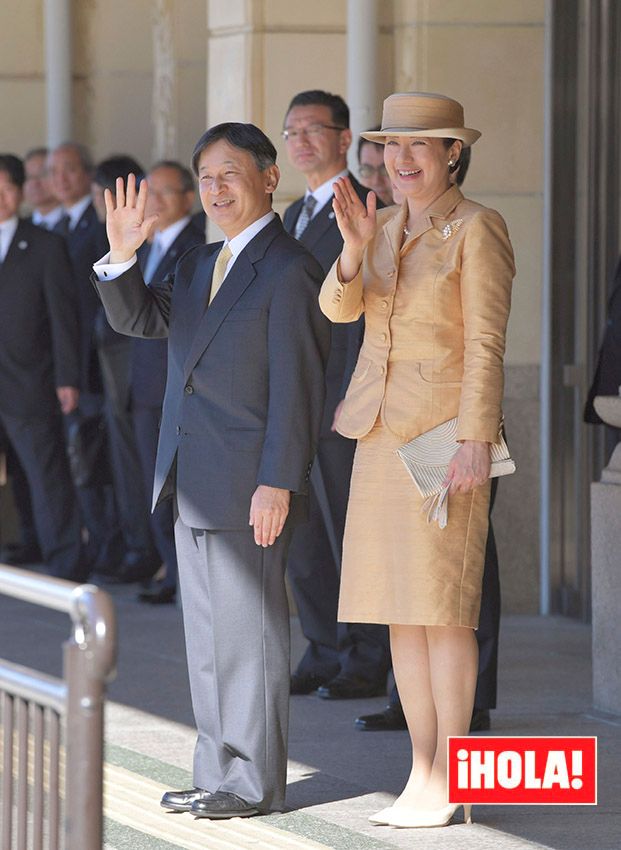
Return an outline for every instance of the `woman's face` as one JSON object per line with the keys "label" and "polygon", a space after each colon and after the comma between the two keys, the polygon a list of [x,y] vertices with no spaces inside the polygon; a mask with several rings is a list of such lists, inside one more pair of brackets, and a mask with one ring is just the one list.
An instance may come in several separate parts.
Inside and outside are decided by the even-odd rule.
{"label": "woman's face", "polygon": [[449,188],[449,159],[457,160],[461,147],[461,142],[457,141],[448,149],[442,138],[402,136],[388,136],[384,148],[384,160],[390,180],[400,194],[408,200],[427,206]]}

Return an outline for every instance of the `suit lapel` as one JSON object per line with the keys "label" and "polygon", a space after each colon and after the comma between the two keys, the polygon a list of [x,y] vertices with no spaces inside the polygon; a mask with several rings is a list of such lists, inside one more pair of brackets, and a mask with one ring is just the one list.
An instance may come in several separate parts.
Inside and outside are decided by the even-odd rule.
{"label": "suit lapel", "polygon": [[245,249],[238,257],[208,309],[206,311],[213,271],[218,252],[214,252],[198,277],[199,267],[197,267],[188,295],[189,310],[195,310],[200,323],[193,334],[191,329],[190,334],[193,338],[190,349],[184,364],[184,375],[186,379],[220,327],[227,314],[255,278],[256,273]]}
{"label": "suit lapel", "polygon": [[312,249],[317,243],[321,241],[327,231],[335,225],[335,216],[330,199],[314,217],[313,217],[304,231],[301,235],[299,240],[312,254]]}
{"label": "suit lapel", "polygon": [[8,276],[13,266],[20,260],[27,256],[28,250],[31,248],[29,239],[24,234],[24,226],[22,221],[20,220],[4,260],[0,265],[0,273],[1,277]]}
{"label": "suit lapel", "polygon": [[302,197],[296,201],[286,210],[283,222],[285,228],[287,232],[293,235],[296,223],[302,208],[304,198]]}

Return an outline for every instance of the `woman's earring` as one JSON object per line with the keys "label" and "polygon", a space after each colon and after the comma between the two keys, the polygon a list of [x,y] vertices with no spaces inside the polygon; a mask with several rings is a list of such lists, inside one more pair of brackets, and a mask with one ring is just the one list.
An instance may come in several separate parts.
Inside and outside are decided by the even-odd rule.
{"label": "woman's earring", "polygon": [[449,167],[451,167],[455,164],[454,163],[453,159],[449,159],[448,163]]}

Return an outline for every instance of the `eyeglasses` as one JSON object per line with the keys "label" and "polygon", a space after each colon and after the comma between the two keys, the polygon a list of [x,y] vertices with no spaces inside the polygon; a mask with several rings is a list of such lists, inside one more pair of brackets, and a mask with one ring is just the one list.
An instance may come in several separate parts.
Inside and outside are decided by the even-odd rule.
{"label": "eyeglasses", "polygon": [[379,177],[388,177],[385,165],[374,166],[365,164],[359,166],[359,176],[363,179],[368,179],[377,175]]}
{"label": "eyeglasses", "polygon": [[316,137],[322,134],[324,130],[332,130],[341,131],[345,129],[344,127],[317,123],[309,125],[306,127],[298,129],[284,129],[281,134],[283,139],[287,141],[295,140],[304,135],[311,137]]}

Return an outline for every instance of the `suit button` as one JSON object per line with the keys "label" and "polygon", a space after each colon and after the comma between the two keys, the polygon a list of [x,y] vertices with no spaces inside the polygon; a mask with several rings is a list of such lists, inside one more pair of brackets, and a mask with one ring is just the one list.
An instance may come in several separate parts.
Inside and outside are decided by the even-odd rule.
{"label": "suit button", "polygon": [[388,301],[384,300],[383,300],[380,305],[382,310],[386,310],[388,307]]}
{"label": "suit button", "polygon": [[380,336],[380,340],[383,342],[386,342],[387,338],[387,334],[386,333],[382,333]]}
{"label": "suit button", "polygon": [[176,429],[177,436],[181,434],[181,426],[177,426]]}
{"label": "suit button", "polygon": [[189,395],[193,394],[194,390],[193,386],[189,384],[187,385],[186,385],[184,389],[185,393]]}
{"label": "suit button", "polygon": [[381,366],[380,369],[380,374],[383,375],[385,374],[386,370],[384,366]]}
{"label": "suit button", "polygon": [[387,273],[388,278],[389,277],[393,277],[395,273],[395,272],[394,268]]}

